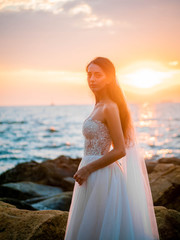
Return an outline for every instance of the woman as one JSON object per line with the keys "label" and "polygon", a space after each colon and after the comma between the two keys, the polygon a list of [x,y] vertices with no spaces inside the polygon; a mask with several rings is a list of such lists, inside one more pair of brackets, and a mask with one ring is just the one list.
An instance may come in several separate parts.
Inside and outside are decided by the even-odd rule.
{"label": "woman", "polygon": [[84,121],[82,131],[85,139],[84,148],[84,155],[74,176],[75,183],[71,205],[69,213],[65,237],[65,240],[154,240],[159,238],[148,177],[145,164],[143,159],[140,155],[135,138],[135,132],[132,121],[131,115],[122,91],[116,80],[116,75],[114,66],[109,59],[101,57],[97,57],[88,64],[86,69],[88,78],[88,84],[95,96],[96,102],[94,109],[90,116]]}

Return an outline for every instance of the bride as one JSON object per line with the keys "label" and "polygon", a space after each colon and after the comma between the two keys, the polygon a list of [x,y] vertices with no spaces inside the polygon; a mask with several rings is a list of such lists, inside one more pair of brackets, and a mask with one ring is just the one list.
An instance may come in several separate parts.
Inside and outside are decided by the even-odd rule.
{"label": "bride", "polygon": [[96,102],[93,111],[90,115],[83,123],[82,132],[84,136],[84,155],[74,176],[75,182],[65,235],[65,240],[158,240],[159,237],[151,193],[147,172],[144,160],[140,153],[131,116],[126,100],[122,91],[116,80],[116,74],[114,66],[109,59],[101,57],[97,57],[88,64],[86,69],[88,84],[95,96]]}

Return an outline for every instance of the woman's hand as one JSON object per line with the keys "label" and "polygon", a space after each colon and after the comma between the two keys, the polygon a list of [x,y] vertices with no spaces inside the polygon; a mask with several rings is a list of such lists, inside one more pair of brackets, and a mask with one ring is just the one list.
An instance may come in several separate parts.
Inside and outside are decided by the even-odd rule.
{"label": "woman's hand", "polygon": [[78,185],[82,185],[84,181],[86,181],[89,175],[90,175],[90,170],[89,172],[88,167],[85,166],[81,168],[74,174],[73,178],[80,184]]}

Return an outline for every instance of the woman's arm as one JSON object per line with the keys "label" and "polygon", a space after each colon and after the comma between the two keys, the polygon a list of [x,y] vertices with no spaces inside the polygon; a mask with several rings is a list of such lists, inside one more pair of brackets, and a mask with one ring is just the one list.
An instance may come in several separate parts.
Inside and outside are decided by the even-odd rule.
{"label": "woman's arm", "polygon": [[116,104],[112,103],[105,106],[104,110],[104,114],[108,127],[112,141],[113,145],[113,149],[102,157],[92,162],[87,165],[86,166],[89,172],[91,173],[101,168],[105,167],[110,164],[126,155],[125,149],[125,145],[123,133],[120,119],[119,114],[118,108]]}
{"label": "woman's arm", "polygon": [[125,149],[125,145],[123,133],[117,105],[114,103],[109,104],[105,105],[104,110],[104,116],[106,120],[110,134],[112,140],[113,148],[112,150],[97,160],[94,161],[90,163],[78,170],[74,176],[75,180],[81,185],[87,178],[91,173],[110,164],[126,155]]}

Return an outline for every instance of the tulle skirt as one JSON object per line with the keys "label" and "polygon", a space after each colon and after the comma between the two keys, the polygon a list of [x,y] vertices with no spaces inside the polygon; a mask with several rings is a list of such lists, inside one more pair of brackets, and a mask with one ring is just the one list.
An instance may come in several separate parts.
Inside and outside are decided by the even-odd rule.
{"label": "tulle skirt", "polygon": [[[135,231],[132,218],[132,214],[130,209],[128,196],[127,194],[125,177],[120,163],[117,161],[90,174],[86,182],[80,185],[76,182],[74,187],[71,205],[70,207],[66,231],[65,240],[136,240]],[[89,163],[101,157],[102,156],[94,156],[84,156],[78,168],[79,169]],[[138,240],[142,240],[149,239],[139,233]]]}

